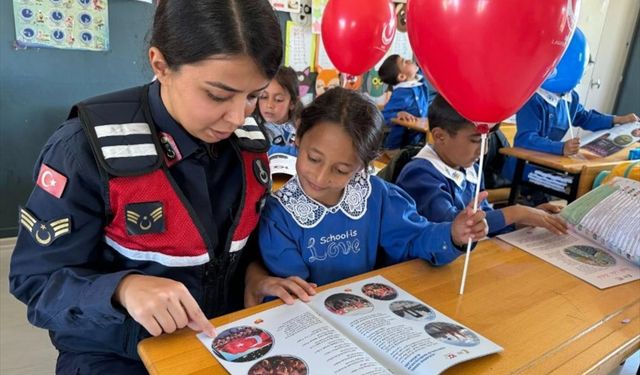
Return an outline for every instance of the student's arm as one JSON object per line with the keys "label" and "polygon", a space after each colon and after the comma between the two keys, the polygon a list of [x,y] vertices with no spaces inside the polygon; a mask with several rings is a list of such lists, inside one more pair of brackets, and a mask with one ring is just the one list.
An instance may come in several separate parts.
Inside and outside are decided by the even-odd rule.
{"label": "student's arm", "polygon": [[[456,206],[447,178],[432,167],[428,161],[420,159],[415,159],[406,165],[402,170],[397,180],[397,185],[403,189],[415,200],[418,213],[433,222],[451,222],[465,208]],[[506,226],[504,216],[501,211],[497,211],[493,209],[486,199],[481,201],[480,208],[486,212],[486,218],[490,234],[498,231],[502,229]],[[466,205],[470,202],[462,202]],[[484,190],[483,185],[480,190]]]}
{"label": "student's arm", "polygon": [[[542,227],[558,235],[567,234],[567,226],[565,221],[560,216],[551,214],[542,209],[518,205],[514,205],[500,209],[504,214],[505,221],[507,225],[514,224],[525,225],[537,227]],[[555,213],[559,212],[559,207]]]}
{"label": "student's arm", "polygon": [[613,121],[614,124],[624,124],[632,122],[639,122],[640,120],[640,119],[637,114],[633,113],[629,113],[629,114],[621,116],[615,115]]}
{"label": "student's arm", "polygon": [[592,131],[596,131],[611,128],[614,123],[614,116],[606,114],[603,114],[595,110],[585,110],[583,106],[579,102],[579,97],[576,91],[571,91],[572,100],[569,106],[571,115],[572,113],[573,122],[573,126],[577,126]]}
{"label": "student's arm", "polygon": [[517,130],[514,142],[514,146],[559,155],[563,154],[564,143],[560,141],[554,141],[546,137],[540,136],[542,127],[543,129],[545,119],[543,117],[545,113],[543,105],[543,99],[534,97],[527,102],[516,114]]}
{"label": "student's arm", "polygon": [[462,253],[452,241],[451,233],[452,227],[451,222],[439,223],[432,223],[418,213],[412,199],[402,190],[396,186],[385,183],[383,195],[381,224],[380,245],[384,250],[390,262],[397,263],[410,259],[419,258],[426,260],[436,266],[447,264],[454,260]]}
{"label": "student's arm", "polygon": [[391,97],[387,103],[382,111],[386,124],[391,124],[391,119],[398,117],[398,112],[403,112],[411,106],[412,95],[406,95],[408,91],[410,94],[412,90],[397,89],[392,92]]}

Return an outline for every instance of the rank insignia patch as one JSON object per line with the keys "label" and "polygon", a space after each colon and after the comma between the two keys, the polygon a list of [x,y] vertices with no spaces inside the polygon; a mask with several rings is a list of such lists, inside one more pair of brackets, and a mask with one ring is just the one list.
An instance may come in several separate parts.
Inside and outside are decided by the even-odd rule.
{"label": "rank insignia patch", "polygon": [[126,227],[129,235],[137,235],[155,233],[162,233],[165,229],[165,224],[163,206],[161,202],[146,202],[144,203],[138,203],[128,204],[126,207]]}
{"label": "rank insignia patch", "polygon": [[270,177],[268,169],[260,159],[255,159],[253,162],[253,171],[256,178],[262,185],[266,185],[270,182]]}
{"label": "rank insignia patch", "polygon": [[41,246],[49,246],[58,238],[71,232],[71,218],[69,217],[60,218],[45,222],[40,220],[30,212],[24,208],[20,208],[19,217],[20,222],[23,227],[28,230],[33,239]]}

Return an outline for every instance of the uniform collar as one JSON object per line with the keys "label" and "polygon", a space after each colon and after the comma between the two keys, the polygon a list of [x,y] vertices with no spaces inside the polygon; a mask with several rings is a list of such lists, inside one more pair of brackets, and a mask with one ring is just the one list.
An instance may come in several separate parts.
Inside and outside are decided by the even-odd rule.
{"label": "uniform collar", "polygon": [[312,228],[321,222],[327,212],[334,213],[341,211],[348,217],[352,219],[359,219],[367,212],[367,201],[371,191],[370,175],[363,170],[354,175],[345,188],[343,195],[339,202],[335,205],[331,207],[327,207],[307,195],[303,190],[299,182],[298,175],[294,177],[281,188],[272,194],[299,225],[304,228]]}
{"label": "uniform collar", "polygon": [[182,158],[186,158],[195,152],[199,147],[199,142],[195,140],[192,136],[188,134],[180,124],[174,120],[167,110],[160,96],[160,82],[156,80],[149,85],[148,97],[151,113],[156,126],[160,132],[170,135]]}
{"label": "uniform collar", "polygon": [[546,90],[542,88],[538,88],[536,91],[537,94],[541,96],[541,98],[554,107],[558,107],[557,106],[561,99],[562,99],[566,100],[569,104],[571,101],[571,94],[569,93],[564,95],[560,95]]}
{"label": "uniform collar", "polygon": [[444,163],[430,145],[425,145],[415,157],[418,158],[428,160],[433,166],[437,170],[447,178],[453,181],[459,188],[463,189],[465,180],[473,184],[477,184],[479,180],[477,171],[473,166],[466,168],[462,171],[451,167]]}
{"label": "uniform collar", "polygon": [[424,83],[422,82],[423,76],[418,74],[413,80],[409,81],[402,82],[394,86],[393,85],[393,89],[402,88],[410,88],[422,86]]}

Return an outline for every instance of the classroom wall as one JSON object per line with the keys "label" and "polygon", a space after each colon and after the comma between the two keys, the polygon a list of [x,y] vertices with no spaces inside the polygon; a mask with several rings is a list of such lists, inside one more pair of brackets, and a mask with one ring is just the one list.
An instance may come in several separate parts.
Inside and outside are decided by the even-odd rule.
{"label": "classroom wall", "polygon": [[635,113],[640,115],[640,27],[640,22],[637,22],[628,57],[622,81],[614,109],[613,113],[620,114]]}
{"label": "classroom wall", "polygon": [[99,94],[148,82],[152,75],[146,59],[145,39],[152,20],[154,7],[146,3],[128,0],[109,0],[110,50],[105,52],[76,51],[52,49],[37,49],[15,50],[13,44],[15,37],[12,1],[2,0],[0,7],[0,238],[17,234],[17,205],[25,203],[33,186],[32,177],[33,166],[41,148],[51,134],[66,117],[71,106],[82,99]]}

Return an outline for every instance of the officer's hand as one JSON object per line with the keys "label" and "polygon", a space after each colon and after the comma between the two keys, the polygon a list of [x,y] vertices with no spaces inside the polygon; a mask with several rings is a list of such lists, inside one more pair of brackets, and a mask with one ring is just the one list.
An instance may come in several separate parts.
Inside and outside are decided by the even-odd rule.
{"label": "officer's hand", "polygon": [[308,302],[311,296],[316,294],[315,288],[318,286],[313,283],[309,283],[301,278],[296,276],[285,278],[270,276],[261,264],[254,262],[249,265],[247,271],[246,286],[244,298],[245,307],[249,307],[261,303],[266,296],[275,296],[281,299],[287,304],[294,304],[294,295],[303,301]]}
{"label": "officer's hand", "polygon": [[565,156],[577,154],[579,150],[580,146],[580,139],[578,138],[573,138],[566,141],[563,146],[563,153]]}
{"label": "officer's hand", "polygon": [[[452,241],[458,246],[462,246],[468,243],[469,238],[473,241],[477,241],[487,235],[488,231],[488,226],[485,217],[485,213],[480,207],[474,215],[473,210],[474,201],[471,201],[464,211],[460,212],[453,221],[451,229],[451,233]],[[479,194],[479,205],[489,194],[484,191]]]}
{"label": "officer's hand", "polygon": [[132,274],[123,278],[116,289],[114,296],[114,300],[122,305],[136,322],[140,323],[152,336],[158,336],[164,332],[171,333],[178,329],[187,326],[194,330],[203,332],[212,337],[216,334],[214,326],[209,322],[193,297],[185,286],[180,282],[166,278],[144,275]]}

